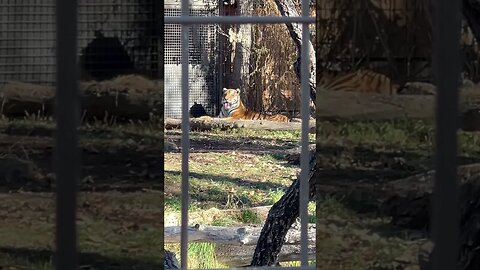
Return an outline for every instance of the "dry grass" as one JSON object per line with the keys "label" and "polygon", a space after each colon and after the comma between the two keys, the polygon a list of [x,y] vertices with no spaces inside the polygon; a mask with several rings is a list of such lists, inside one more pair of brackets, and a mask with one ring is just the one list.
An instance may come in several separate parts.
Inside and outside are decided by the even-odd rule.
{"label": "dry grass", "polygon": [[[297,50],[288,32],[286,25],[282,24],[277,24],[273,25],[253,25],[253,41],[251,65],[252,74],[249,86],[250,90],[247,96],[247,102],[254,110],[259,111],[277,112],[284,111],[299,111],[300,105],[299,93],[300,85],[299,81],[294,71],[293,66],[297,56]],[[257,16],[280,16],[278,9],[273,0],[268,0],[260,3],[255,3],[253,14]],[[310,29],[311,31],[311,40],[315,41],[315,27],[313,24]],[[311,8],[311,16],[315,16],[315,8]],[[297,11],[301,12],[297,3]]]}

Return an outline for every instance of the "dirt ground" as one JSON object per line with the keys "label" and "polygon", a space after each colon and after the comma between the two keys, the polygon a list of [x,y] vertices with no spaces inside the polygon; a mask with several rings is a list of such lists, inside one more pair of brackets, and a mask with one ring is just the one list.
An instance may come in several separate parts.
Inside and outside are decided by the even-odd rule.
{"label": "dirt ground", "polygon": [[[164,144],[162,131],[151,127],[111,127],[91,126],[80,129],[80,142],[82,170],[78,208],[79,240],[82,269],[155,269],[162,264],[159,254],[162,250],[164,203],[162,199],[165,170],[170,176],[165,195],[175,199],[179,190],[180,131],[167,132],[165,136],[165,162],[162,150]],[[319,200],[317,204],[317,261],[322,262],[323,269],[418,269],[417,258],[418,248],[425,238],[424,232],[392,227],[388,218],[378,213],[374,201],[348,201],[337,194],[342,188],[365,184],[380,184],[430,169],[433,162],[432,158],[430,130],[408,125],[368,128],[359,124],[359,127],[323,126],[317,152],[320,171]],[[0,124],[0,225],[0,266],[7,269],[52,269],[54,216],[54,200],[55,180],[52,176],[53,131],[52,124],[25,122],[5,123]],[[285,189],[293,180],[298,169],[298,134],[276,132],[271,134],[242,131],[232,132],[191,133],[192,191],[193,202],[210,203],[226,207],[222,202],[232,193],[240,197],[239,193],[252,194],[247,206],[265,205],[264,196],[276,189]],[[480,159],[473,134],[462,138],[462,149],[468,149],[461,156],[461,164],[476,162]],[[227,176],[239,172],[249,177],[232,178]],[[211,204],[197,204],[200,211]],[[214,167],[219,170],[205,174]]]}
{"label": "dirt ground", "polygon": [[[79,234],[80,261],[83,269],[154,269],[163,265],[160,256],[163,244],[163,203],[161,194],[163,190],[163,145],[162,134],[149,133],[143,134],[132,132],[128,129],[91,127],[82,129],[80,145],[82,170],[79,188],[77,219]],[[52,269],[53,264],[55,207],[54,199],[55,181],[53,174],[53,144],[51,124],[27,122],[3,123],[0,129],[0,202],[2,206],[0,213],[0,269]]]}
{"label": "dirt ground", "polygon": [[[167,147],[165,163],[163,149],[163,134],[158,128],[145,126],[109,127],[92,125],[81,127],[79,144],[82,166],[78,200],[77,219],[79,234],[80,263],[83,269],[157,269],[162,263],[160,256],[163,247],[163,218],[164,204],[162,199],[165,164],[179,163],[180,132],[167,133]],[[0,216],[0,267],[7,269],[52,269],[54,250],[55,202],[54,192],[56,186],[53,171],[53,127],[51,123],[28,121],[5,122],[0,124]],[[297,142],[259,136],[244,138],[237,136],[222,139],[222,135],[211,135],[193,134],[191,142],[192,162],[199,161],[208,163],[208,159],[203,160],[195,154],[222,153],[228,155],[237,152],[237,157],[247,162],[255,155],[261,153],[275,153],[274,158],[283,155],[285,150],[297,148]],[[244,182],[249,187],[256,184]],[[268,166],[273,161],[266,161]],[[266,188],[272,187],[267,183]]]}

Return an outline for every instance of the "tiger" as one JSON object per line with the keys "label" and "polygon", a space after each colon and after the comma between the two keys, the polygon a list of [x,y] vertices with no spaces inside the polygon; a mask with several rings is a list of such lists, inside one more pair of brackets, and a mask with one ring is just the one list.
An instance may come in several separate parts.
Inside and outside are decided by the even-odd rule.
{"label": "tiger", "polygon": [[391,80],[388,76],[368,70],[358,70],[354,72],[347,73],[338,71],[328,70],[324,70],[319,73],[319,79],[316,80],[319,82],[319,88],[328,91],[338,91],[357,92],[365,94],[372,94],[395,95],[400,91],[400,86]]}
{"label": "tiger", "polygon": [[[223,88],[222,106],[219,113],[218,118],[224,120],[264,120],[282,122],[290,122],[290,120],[287,116],[279,114],[273,115],[269,115],[253,111],[248,109],[243,103],[240,96],[240,89]],[[209,116],[203,116],[198,119],[205,120],[212,120],[213,118]]]}

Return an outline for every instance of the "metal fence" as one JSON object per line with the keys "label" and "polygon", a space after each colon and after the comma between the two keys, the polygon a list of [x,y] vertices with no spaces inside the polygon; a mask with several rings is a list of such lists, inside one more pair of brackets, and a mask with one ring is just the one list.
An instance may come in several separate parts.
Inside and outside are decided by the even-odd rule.
{"label": "metal fence", "polygon": [[[190,28],[188,45],[190,50],[189,61],[189,71],[190,79],[189,84],[191,93],[188,106],[192,106],[195,102],[201,105],[205,108],[206,112],[212,115],[218,113],[218,106],[219,94],[218,89],[221,89],[219,77],[219,40],[215,25],[199,25]],[[164,36],[165,40],[165,58],[164,62],[165,72],[165,106],[164,112],[166,117],[181,118],[181,76],[181,24],[166,24]],[[189,12],[190,16],[212,16],[219,15],[219,3],[211,0],[197,0],[192,2],[191,8]],[[181,10],[178,1],[165,1],[165,16],[180,16]]]}
{"label": "metal fence", "polygon": [[41,1],[20,1],[0,1],[0,83],[10,80],[14,80],[37,83],[41,82],[52,83],[55,81],[55,53],[54,49],[55,39],[55,3],[51,0],[45,0]]}
{"label": "metal fence", "polygon": [[[88,80],[93,79],[98,80],[109,79],[117,75],[128,73],[136,73],[155,77],[161,68],[160,59],[160,34],[161,26],[158,24],[161,4],[153,0],[138,1],[118,0],[103,0],[97,1],[79,0],[78,5],[78,45],[77,50],[82,78]],[[51,0],[33,0],[13,1],[8,0],[0,2],[0,83],[7,81],[18,81],[51,85],[55,83],[55,1]]]}
{"label": "metal fence", "polygon": [[[246,24],[261,23],[265,24],[270,23],[302,23],[302,40],[309,40],[310,33],[308,25],[315,22],[315,18],[309,17],[309,0],[302,0],[302,17],[261,17],[239,16],[221,16],[203,17],[191,16],[189,11],[190,7],[188,0],[181,0],[181,16],[165,16],[165,24],[182,24],[181,35],[181,81],[182,135],[181,139],[182,157],[182,163],[181,167],[182,175],[182,181],[181,188],[182,192],[181,201],[181,269],[187,269],[188,224],[189,186],[189,168],[188,164],[189,156],[189,132],[190,128],[189,121],[189,98],[190,94],[189,89],[189,35],[190,29],[196,25],[205,24]],[[302,121],[301,134],[301,156],[300,165],[301,169],[300,176],[300,207],[301,229],[301,266],[308,269],[308,240],[307,229],[308,217],[307,206],[309,199],[308,175],[309,171],[309,142],[308,137],[309,129],[308,125],[310,112],[309,107],[310,96],[309,92],[308,79],[310,77],[309,68],[309,59],[308,46],[303,46],[301,53],[302,60],[301,65],[301,117]]]}
{"label": "metal fence", "polygon": [[[434,30],[434,59],[436,67],[438,91],[437,99],[436,160],[436,174],[433,222],[433,238],[435,243],[434,262],[434,269],[457,269],[457,257],[459,244],[458,235],[458,189],[456,173],[457,158],[456,115],[458,108],[458,76],[460,72],[459,50],[460,22],[460,1],[447,1],[437,0],[435,8],[437,18]],[[56,246],[57,250],[56,269],[77,269],[75,213],[76,207],[76,184],[79,176],[78,139],[77,129],[79,100],[77,95],[79,70],[77,64],[77,36],[71,33],[77,33],[77,1],[68,1],[56,0],[57,28],[57,109],[56,166],[56,172],[58,181]],[[187,269],[187,233],[189,132],[188,111],[189,83],[188,64],[188,32],[192,24],[223,23],[283,23],[290,22],[303,24],[303,38],[307,40],[309,34],[307,25],[315,20],[308,18],[307,0],[302,1],[302,18],[248,17],[188,17],[188,0],[182,0],[182,17],[165,17],[165,23],[175,23],[182,24],[182,177],[182,247],[181,256],[183,269]],[[302,137],[301,182],[302,254],[302,265],[306,266],[307,262],[306,222],[308,194],[308,141],[306,136],[308,132],[308,89],[307,82],[308,62],[307,46],[302,47]]]}
{"label": "metal fence", "polygon": [[[132,61],[135,72],[162,78],[164,74],[158,75],[163,67],[159,64],[163,62],[161,51],[163,43],[162,39],[163,7],[160,2],[152,0],[124,1],[111,0],[106,5],[104,1],[55,1],[51,0],[49,14],[57,14],[53,23],[57,28],[51,30],[56,34],[56,38],[52,39],[55,43],[47,46],[54,49],[52,59],[57,59],[52,64],[56,76],[52,79],[38,78],[42,82],[56,82],[56,97],[55,110],[56,126],[54,150],[54,168],[57,183],[56,198],[56,224],[55,238],[56,248],[55,265],[56,269],[78,269],[76,213],[77,207],[77,187],[80,175],[80,152],[78,146],[78,129],[80,117],[79,81],[82,68],[84,72],[86,67],[93,79],[104,79],[130,70],[108,69],[122,67],[126,61],[116,62],[111,59],[128,55],[128,59]],[[79,60],[79,53],[83,45],[87,48],[91,48],[88,58],[82,53]],[[120,44],[126,49],[118,55],[111,45]],[[116,32],[120,38],[111,38],[108,31],[101,31],[101,29],[109,29],[110,33]],[[24,59],[35,59],[35,55],[27,54]],[[24,3],[28,1],[9,1],[13,4]],[[92,28],[88,32],[82,32],[82,27]],[[29,3],[34,7],[42,6],[36,1],[37,5]],[[93,41],[84,42],[94,36]],[[91,45],[96,41],[99,46]],[[96,21],[101,16],[104,20]],[[28,62],[22,65],[29,66]],[[121,19],[127,19],[127,23]],[[98,25],[94,23],[103,22]]]}
{"label": "metal fence", "polygon": [[[326,66],[332,65],[347,70],[355,70],[360,67],[367,67],[385,74],[397,81],[432,81],[432,36],[433,32],[431,0],[390,0],[386,1],[370,0],[321,0],[319,4],[319,37],[318,51],[322,58],[322,64]],[[479,66],[480,55],[478,42],[476,41],[465,20],[463,20],[461,30],[461,42],[463,62],[465,76],[476,82],[480,79]]]}

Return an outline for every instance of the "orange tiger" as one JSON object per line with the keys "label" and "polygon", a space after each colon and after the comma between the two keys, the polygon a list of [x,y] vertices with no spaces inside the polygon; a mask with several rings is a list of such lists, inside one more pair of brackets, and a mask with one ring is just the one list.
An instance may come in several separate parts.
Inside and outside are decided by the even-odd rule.
{"label": "orange tiger", "polygon": [[357,92],[367,94],[373,94],[396,95],[400,89],[399,85],[393,82],[388,76],[368,70],[359,70],[355,72],[347,73],[329,70],[324,70],[319,73],[319,79],[317,82],[320,88],[329,91],[340,91]]}
{"label": "orange tiger", "polygon": [[[222,105],[218,118],[225,120],[264,120],[282,122],[290,122],[290,119],[286,116],[278,114],[274,115],[270,115],[264,114],[257,112],[252,111],[246,108],[241,99],[240,94],[240,89],[233,89],[223,88],[223,92]],[[198,119],[211,120],[212,118],[208,116],[203,116]]]}

